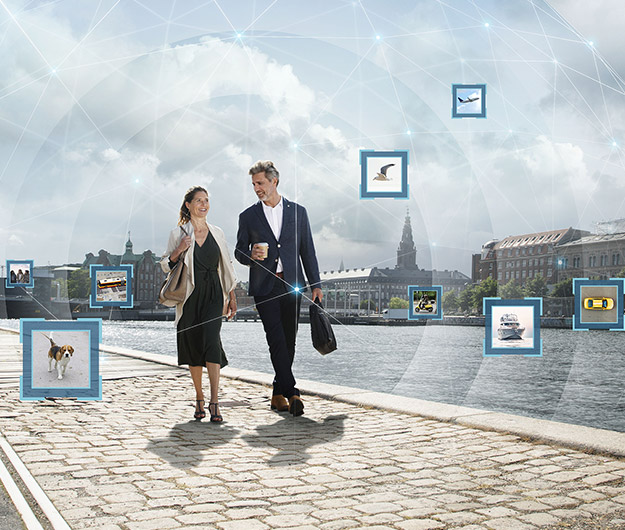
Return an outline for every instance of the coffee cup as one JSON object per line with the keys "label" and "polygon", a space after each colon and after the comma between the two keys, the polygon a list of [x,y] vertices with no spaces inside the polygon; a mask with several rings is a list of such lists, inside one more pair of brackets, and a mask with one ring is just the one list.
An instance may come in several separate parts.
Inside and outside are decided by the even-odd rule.
{"label": "coffee cup", "polygon": [[261,242],[256,244],[262,251],[262,255],[260,259],[266,259],[268,256],[268,252],[269,244],[266,242]]}

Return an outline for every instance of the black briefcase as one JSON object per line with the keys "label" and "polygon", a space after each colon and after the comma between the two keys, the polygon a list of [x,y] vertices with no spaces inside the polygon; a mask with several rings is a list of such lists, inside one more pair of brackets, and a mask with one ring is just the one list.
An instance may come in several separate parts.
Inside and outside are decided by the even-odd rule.
{"label": "black briefcase", "polygon": [[323,305],[315,298],[315,302],[309,306],[309,311],[311,331],[313,345],[316,350],[323,355],[325,355],[337,349],[337,344],[335,336],[331,327],[327,313],[323,309]]}

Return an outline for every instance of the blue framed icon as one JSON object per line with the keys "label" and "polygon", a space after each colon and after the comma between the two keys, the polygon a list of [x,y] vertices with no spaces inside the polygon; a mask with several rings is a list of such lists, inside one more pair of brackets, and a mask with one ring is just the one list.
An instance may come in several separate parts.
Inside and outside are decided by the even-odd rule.
{"label": "blue framed icon", "polygon": [[443,320],[442,305],[442,286],[408,286],[409,313],[407,317],[411,320],[424,319]]}
{"label": "blue framed icon", "polygon": [[6,269],[7,273],[6,282],[6,288],[14,288],[18,287],[29,288],[34,288],[34,260],[6,260]]}
{"label": "blue framed icon", "polygon": [[608,330],[621,331],[625,330],[624,311],[624,296],[625,278],[612,278],[608,280],[591,280],[587,278],[573,278],[573,289],[575,309],[573,317],[573,330],[580,330]]}
{"label": "blue framed icon", "polygon": [[485,297],[483,301],[483,313],[485,317],[485,334],[483,356],[520,355],[538,357],[542,356],[542,345],[540,319],[542,312],[542,298],[506,299]]}
{"label": "blue framed icon", "polygon": [[452,118],[486,118],[486,84],[452,84]]}
{"label": "blue framed icon", "polygon": [[361,176],[360,199],[388,198],[401,199],[408,199],[408,151],[404,150],[385,151],[361,150],[360,155]]}
{"label": "blue framed icon", "polygon": [[47,321],[43,319],[20,319],[20,341],[23,346],[23,372],[20,378],[20,400],[40,400],[51,397],[66,398],[74,398],[82,400],[102,400],[102,379],[99,373],[99,347],[101,335],[101,319],[78,319],[74,321]]}
{"label": "blue framed icon", "polygon": [[126,264],[118,266],[105,266],[98,264],[91,264],[90,269],[91,288],[90,303],[90,308],[115,307],[133,307],[132,285],[133,271],[133,264]]}

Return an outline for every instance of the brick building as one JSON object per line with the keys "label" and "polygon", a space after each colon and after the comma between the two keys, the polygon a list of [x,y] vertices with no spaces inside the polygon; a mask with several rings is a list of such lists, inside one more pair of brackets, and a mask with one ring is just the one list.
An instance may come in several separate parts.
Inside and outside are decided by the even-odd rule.
{"label": "brick building", "polygon": [[558,247],[557,262],[559,279],[565,279],[579,277],[606,279],[617,276],[625,266],[625,231],[620,233],[589,235],[577,240],[569,242]]}
{"label": "brick building", "polygon": [[527,234],[510,236],[500,241],[492,240],[482,245],[482,252],[473,256],[473,281],[478,282],[490,277],[494,279],[500,284],[505,284],[512,280],[518,284],[523,284],[528,280],[540,275],[545,279],[547,284],[552,285],[559,281],[558,257],[560,248],[564,245],[573,242],[590,235],[590,232],[571,228]]}

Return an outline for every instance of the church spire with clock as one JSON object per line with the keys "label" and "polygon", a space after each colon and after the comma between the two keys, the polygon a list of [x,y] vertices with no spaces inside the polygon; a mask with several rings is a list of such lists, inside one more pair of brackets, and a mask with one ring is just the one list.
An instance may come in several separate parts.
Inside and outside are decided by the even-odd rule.
{"label": "church spire with clock", "polygon": [[418,269],[416,261],[416,248],[413,239],[410,219],[409,210],[407,209],[402,235],[402,237],[397,250],[397,260],[396,269]]}

